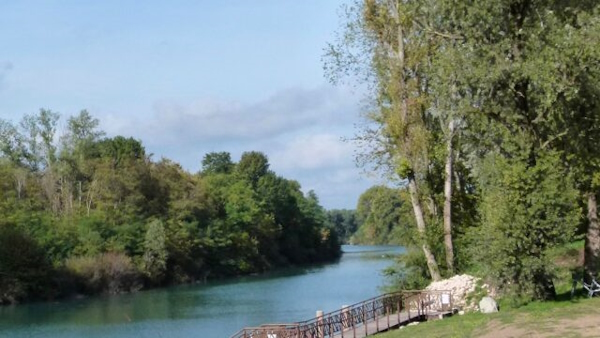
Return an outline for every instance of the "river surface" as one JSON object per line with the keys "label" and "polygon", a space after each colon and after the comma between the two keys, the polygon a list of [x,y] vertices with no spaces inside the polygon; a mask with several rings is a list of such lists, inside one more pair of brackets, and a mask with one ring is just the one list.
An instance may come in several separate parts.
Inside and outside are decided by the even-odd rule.
{"label": "river surface", "polygon": [[343,246],[344,253],[339,261],[335,263],[301,268],[292,268],[266,274],[203,284],[172,287],[110,297],[96,297],[58,302],[29,304],[14,306],[0,307],[0,337],[83,337],[87,338],[104,337],[228,337],[246,326],[256,326],[267,323],[287,323],[301,321],[313,318],[317,309],[330,312],[378,295],[385,280],[380,271],[394,263],[390,255],[403,253],[403,248],[386,246]]}

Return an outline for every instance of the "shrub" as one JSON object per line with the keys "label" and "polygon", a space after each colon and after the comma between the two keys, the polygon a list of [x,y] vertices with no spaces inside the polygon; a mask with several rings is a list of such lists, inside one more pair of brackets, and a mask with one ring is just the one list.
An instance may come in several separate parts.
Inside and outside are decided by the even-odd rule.
{"label": "shrub", "polygon": [[52,288],[50,281],[50,277],[52,272],[52,268],[45,255],[37,243],[24,233],[9,225],[0,226],[0,304],[7,303],[13,304],[23,300],[39,298],[48,295]]}
{"label": "shrub", "polygon": [[141,286],[140,281],[140,276],[131,259],[127,256],[121,253],[105,253],[100,255],[92,256],[75,257],[69,258],[66,262],[66,267],[75,277],[80,291],[89,294],[102,293],[115,294],[134,291],[138,290]]}

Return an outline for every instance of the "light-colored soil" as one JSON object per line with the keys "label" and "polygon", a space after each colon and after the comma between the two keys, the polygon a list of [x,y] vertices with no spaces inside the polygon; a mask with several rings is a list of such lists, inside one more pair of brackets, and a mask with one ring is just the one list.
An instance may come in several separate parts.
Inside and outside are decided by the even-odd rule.
{"label": "light-colored soil", "polygon": [[535,323],[524,323],[520,320],[515,321],[514,323],[504,324],[497,320],[491,321],[485,328],[480,330],[474,334],[475,337],[488,338],[505,338],[528,337],[536,338],[581,337],[600,337],[600,317],[597,313],[596,314],[582,315],[575,318],[565,319],[564,318],[557,321],[551,321],[545,320]]}

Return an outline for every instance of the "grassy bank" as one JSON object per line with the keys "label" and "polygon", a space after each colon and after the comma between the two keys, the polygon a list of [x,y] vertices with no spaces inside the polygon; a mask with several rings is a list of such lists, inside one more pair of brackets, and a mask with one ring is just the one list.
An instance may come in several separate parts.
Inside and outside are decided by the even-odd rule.
{"label": "grassy bank", "polygon": [[600,320],[600,298],[589,299],[585,298],[580,298],[572,301],[538,302],[516,309],[502,309],[499,313],[491,314],[472,313],[461,316],[456,316],[441,320],[427,322],[378,335],[381,338],[430,337],[578,337],[595,337],[599,336],[598,327]]}
{"label": "grassy bank", "polygon": [[[472,313],[461,316],[456,316],[442,320],[422,323],[379,335],[380,338],[425,337],[556,337],[598,337],[600,334],[597,328],[600,322],[600,297],[589,299],[578,295],[573,299],[569,296],[572,285],[572,273],[581,267],[582,261],[583,239],[552,249],[549,253],[549,259],[555,263],[555,276],[554,280],[558,296],[556,301],[540,302],[534,302],[518,308],[511,308],[509,299],[500,300],[500,312],[493,314]],[[580,283],[577,289],[581,289]]]}

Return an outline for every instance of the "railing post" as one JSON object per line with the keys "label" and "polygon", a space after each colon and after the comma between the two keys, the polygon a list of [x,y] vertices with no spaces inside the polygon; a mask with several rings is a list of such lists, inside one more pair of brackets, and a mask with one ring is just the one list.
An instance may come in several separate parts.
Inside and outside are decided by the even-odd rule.
{"label": "railing post", "polygon": [[344,338],[344,332],[345,330],[348,326],[348,312],[349,306],[347,305],[343,305],[342,308],[341,316],[342,320],[341,331],[341,338]]}
{"label": "railing post", "polygon": [[410,299],[407,303],[407,300],[404,296],[402,300],[403,301],[403,305],[405,306],[407,311],[408,319],[410,322],[411,315],[410,311],[411,311],[410,303]]}
{"label": "railing post", "polygon": [[362,313],[363,319],[362,317],[364,327],[365,335],[366,336],[368,336],[368,325],[366,316],[367,310],[365,303],[363,301],[362,306]]}
{"label": "railing post", "polygon": [[403,297],[402,293],[398,298],[397,303],[397,311],[398,323],[400,323],[401,315],[401,306]]}
{"label": "railing post", "polygon": [[318,310],[317,312],[316,310],[317,324],[317,332],[318,338],[324,338],[323,319],[323,312],[322,310]]}
{"label": "railing post", "polygon": [[378,309],[376,309],[376,302],[374,301],[373,300],[372,304],[374,316],[374,318],[376,325],[376,331],[379,332],[378,312]]}
{"label": "railing post", "polygon": [[388,303],[385,308],[387,320],[387,330],[389,330],[390,326],[390,306]]}
{"label": "railing post", "polygon": [[351,312],[351,321],[352,319],[351,323],[353,332],[353,338],[356,338],[356,330],[355,319],[355,315],[353,313],[355,312]]}

